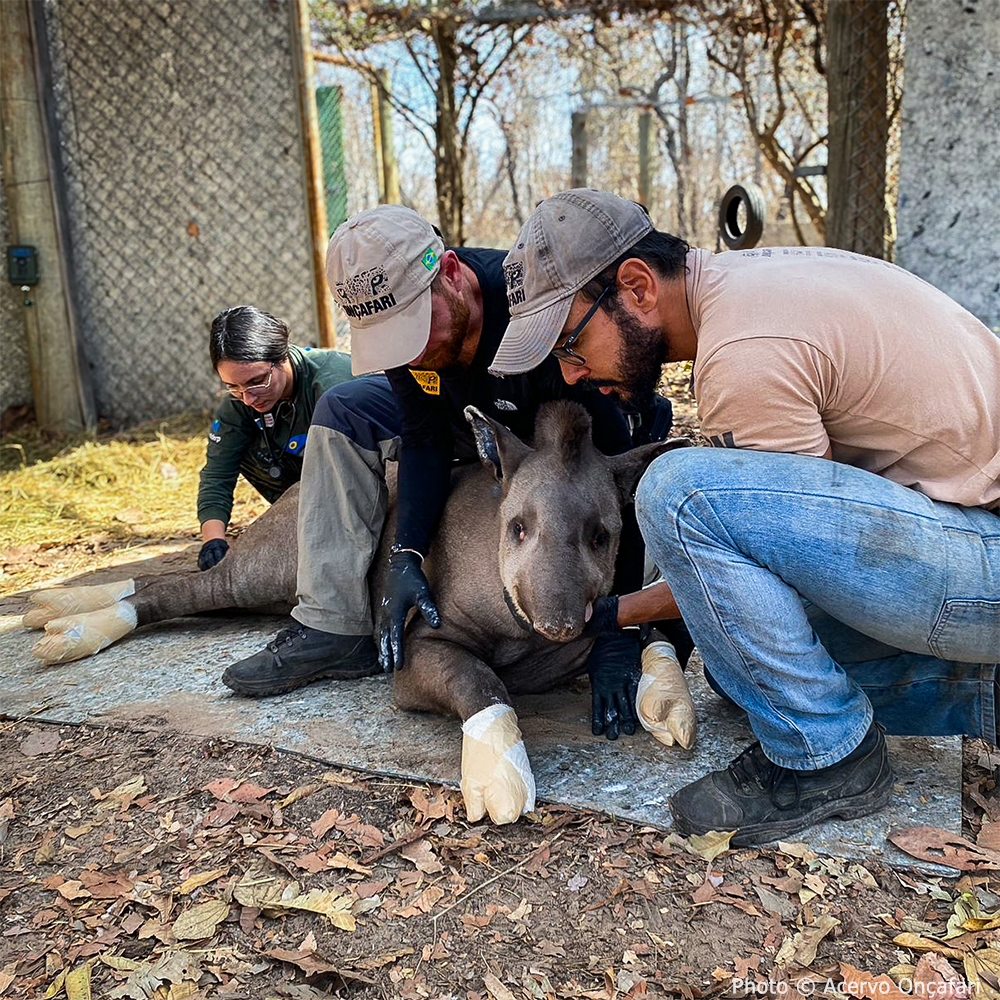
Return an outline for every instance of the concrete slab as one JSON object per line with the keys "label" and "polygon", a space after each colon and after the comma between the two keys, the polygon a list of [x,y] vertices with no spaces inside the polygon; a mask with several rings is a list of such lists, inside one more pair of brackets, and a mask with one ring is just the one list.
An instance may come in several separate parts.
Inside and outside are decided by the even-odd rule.
{"label": "concrete slab", "polygon": [[[460,775],[461,736],[457,721],[393,709],[389,680],[381,677],[350,682],[322,683],[283,696],[255,701],[233,696],[217,679],[227,664],[260,648],[276,632],[279,618],[190,618],[147,627],[93,658],[62,666],[42,667],[29,652],[39,633],[21,628],[19,616],[0,616],[1,711],[13,716],[72,722],[155,722],[185,733],[266,744],[312,755],[334,764],[402,777],[457,785]],[[587,690],[568,690],[519,699],[517,708],[541,799],[604,812],[663,829],[672,826],[667,801],[672,791],[730,760],[753,739],[739,711],[723,704],[708,688],[698,668],[691,681],[699,713],[699,738],[691,752],[663,747],[644,732],[612,742],[590,736],[590,698]],[[896,793],[887,811],[861,820],[825,824],[794,837],[818,851],[861,860],[879,858],[892,864],[951,874],[951,870],[914,861],[885,841],[890,828],[926,824],[961,832],[961,739],[953,738],[890,738],[890,749],[897,776]]]}

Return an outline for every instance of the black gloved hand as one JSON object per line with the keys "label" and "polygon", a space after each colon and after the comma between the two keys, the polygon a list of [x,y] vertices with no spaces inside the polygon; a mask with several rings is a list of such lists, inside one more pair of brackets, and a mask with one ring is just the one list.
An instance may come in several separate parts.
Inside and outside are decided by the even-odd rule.
{"label": "black gloved hand", "polygon": [[616,740],[620,731],[628,735],[634,734],[637,723],[636,706],[637,685],[641,676],[641,653],[638,635],[633,632],[620,632],[616,634],[606,633],[598,636],[591,651],[587,665],[592,691],[592,731],[595,736],[603,733],[609,740]]}
{"label": "black gloved hand", "polygon": [[618,633],[620,629],[617,621],[618,613],[619,599],[617,595],[611,595],[604,597],[599,597],[593,603],[592,614],[589,620],[585,623],[582,635],[586,636],[599,635],[603,633]]}
{"label": "black gloved hand", "polygon": [[409,610],[415,605],[430,626],[437,629],[441,625],[440,616],[427,580],[421,568],[421,558],[415,551],[394,552],[390,557],[388,579],[380,610],[380,625],[378,638],[379,663],[384,672],[402,669],[404,665],[403,634]]}
{"label": "black gloved hand", "polygon": [[207,570],[219,563],[229,550],[229,544],[225,539],[221,538],[209,539],[204,543],[199,552],[198,559],[198,566],[201,571]]}

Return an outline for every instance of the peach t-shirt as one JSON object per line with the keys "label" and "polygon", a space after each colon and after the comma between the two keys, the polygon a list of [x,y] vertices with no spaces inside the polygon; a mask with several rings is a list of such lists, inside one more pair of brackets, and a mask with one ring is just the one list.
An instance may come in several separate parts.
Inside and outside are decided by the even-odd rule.
{"label": "peach t-shirt", "polygon": [[1000,338],[944,293],[893,264],[843,251],[823,248],[765,248],[714,255],[702,249],[688,253],[687,304],[698,341],[693,384],[703,433],[714,445],[821,456],[830,448],[832,459],[871,471],[936,499],[968,506],[1000,507]]}

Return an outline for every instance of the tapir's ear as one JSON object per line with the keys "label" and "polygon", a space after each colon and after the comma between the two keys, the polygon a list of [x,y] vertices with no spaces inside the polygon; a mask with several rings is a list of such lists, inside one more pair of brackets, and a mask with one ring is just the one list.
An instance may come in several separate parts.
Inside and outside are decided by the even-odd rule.
{"label": "tapir's ear", "polygon": [[464,414],[471,426],[480,458],[483,464],[492,471],[498,482],[509,479],[531,449],[507,428],[488,417],[475,407],[470,405],[465,407]]}
{"label": "tapir's ear", "polygon": [[661,454],[674,449],[691,445],[693,443],[687,438],[674,438],[656,442],[640,446],[618,455],[608,457],[607,461],[616,482],[623,504],[630,502],[640,478],[649,464]]}

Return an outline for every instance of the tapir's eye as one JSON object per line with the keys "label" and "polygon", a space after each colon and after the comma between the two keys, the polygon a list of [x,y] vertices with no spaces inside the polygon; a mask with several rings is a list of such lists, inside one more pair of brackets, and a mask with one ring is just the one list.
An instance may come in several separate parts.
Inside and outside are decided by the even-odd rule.
{"label": "tapir's eye", "polygon": [[610,538],[609,532],[604,527],[599,527],[595,532],[592,539],[592,546],[596,549],[603,549],[608,545]]}
{"label": "tapir's eye", "polygon": [[510,522],[509,530],[512,537],[518,542],[523,542],[525,537],[525,532],[523,523],[519,520],[515,519]]}

